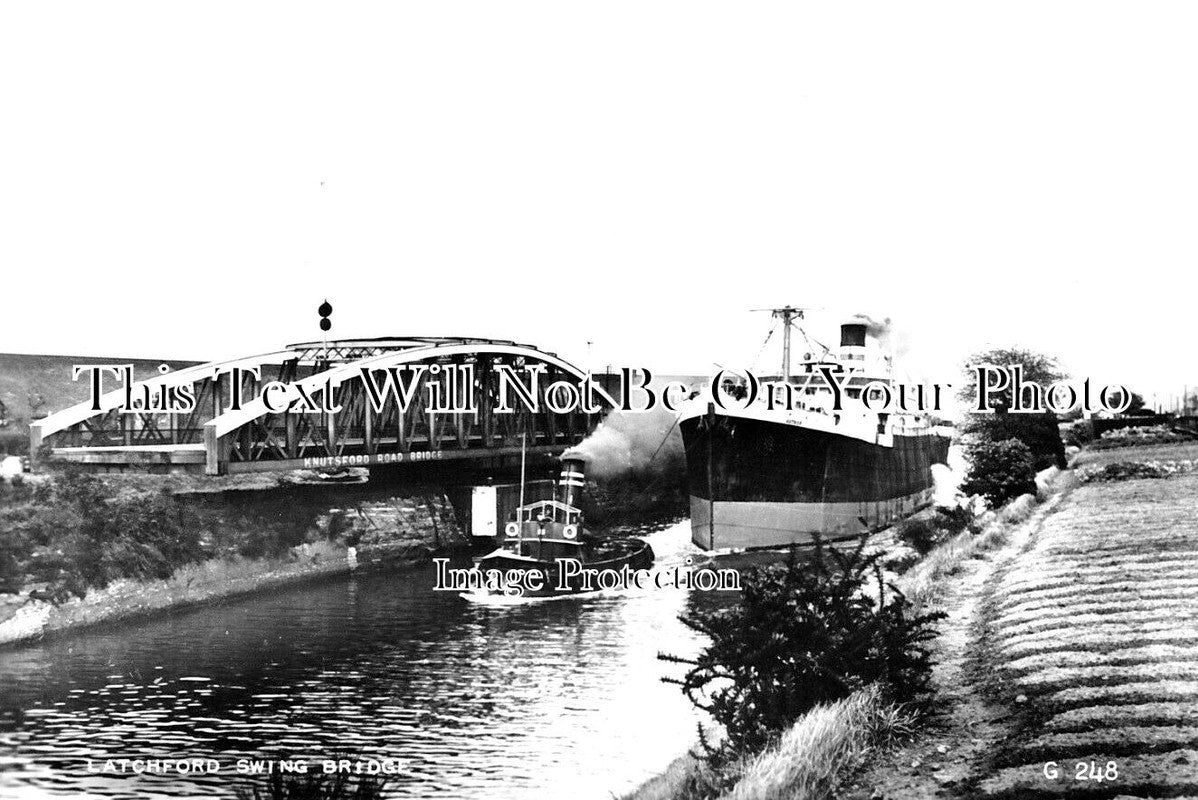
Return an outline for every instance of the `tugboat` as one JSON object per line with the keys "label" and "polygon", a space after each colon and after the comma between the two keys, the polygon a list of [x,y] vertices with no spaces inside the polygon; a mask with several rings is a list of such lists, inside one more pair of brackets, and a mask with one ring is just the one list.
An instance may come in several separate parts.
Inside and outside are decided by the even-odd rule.
{"label": "tugboat", "polygon": [[[650,568],[655,558],[650,544],[638,538],[597,536],[584,529],[582,512],[574,504],[577,491],[584,486],[584,460],[576,457],[562,458],[562,467],[558,485],[558,498],[522,505],[515,511],[515,519],[506,523],[503,540],[497,549],[476,561],[476,569],[485,574],[494,571],[507,575],[512,571],[540,574],[539,588],[525,588],[519,593],[526,597],[547,597],[591,592],[612,587],[602,585],[602,575]],[[503,588],[486,587],[478,591],[493,595],[506,594]]]}
{"label": "tugboat", "polygon": [[[924,414],[899,411],[888,413],[871,412],[860,402],[873,382],[891,383],[893,363],[877,341],[868,342],[872,321],[856,317],[841,325],[840,347],[827,349],[818,357],[809,352],[793,374],[790,365],[791,329],[796,327],[810,345],[813,341],[794,321],[803,318],[803,309],[788,307],[769,310],[783,323],[783,357],[781,383],[789,385],[798,401],[792,407],[776,406],[764,396],[738,406],[718,407],[709,391],[701,393],[685,406],[678,421],[686,449],[693,543],[705,550],[752,550],[810,543],[815,533],[829,540],[854,538],[863,530],[879,529],[931,503],[934,484],[931,465],[947,461],[950,438]],[[833,392],[825,377],[832,373],[846,398],[843,409],[832,408]]]}

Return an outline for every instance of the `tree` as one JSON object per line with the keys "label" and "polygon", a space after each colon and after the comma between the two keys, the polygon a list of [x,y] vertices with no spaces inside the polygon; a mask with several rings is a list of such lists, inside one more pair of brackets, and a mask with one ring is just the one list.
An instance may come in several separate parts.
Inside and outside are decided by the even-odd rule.
{"label": "tree", "polygon": [[997,507],[1026,493],[1036,492],[1034,461],[1031,450],[1022,442],[1015,439],[1001,441],[977,441],[968,448],[970,467],[959,490],[967,496],[981,495],[990,507]]}
{"label": "tree", "polygon": [[[1013,402],[1010,389],[988,392],[992,413],[970,413],[962,430],[976,441],[992,443],[1015,439],[1027,446],[1033,457],[1033,469],[1042,469],[1055,465],[1061,468],[1066,466],[1064,444],[1060,436],[1057,416],[1051,412],[1033,413],[1007,413]],[[977,380],[974,367],[986,364],[1002,367],[1021,365],[1024,383],[1035,383],[1046,391],[1051,384],[1066,377],[1057,360],[1047,355],[1020,348],[997,348],[973,354],[964,365],[965,383],[958,395],[971,409],[977,405]]]}
{"label": "tree", "polygon": [[[1057,359],[1034,351],[1016,347],[1008,348],[995,348],[972,354],[963,366],[966,381],[958,393],[958,398],[970,408],[977,408],[977,379],[974,367],[986,364],[1002,367],[1021,365],[1024,383],[1036,383],[1046,390],[1053,383],[1063,379],[1067,376]],[[988,392],[996,413],[1001,413],[1011,406],[1011,395],[1008,389]]]}
{"label": "tree", "polygon": [[1140,416],[1141,415],[1151,415],[1152,411],[1145,408],[1145,403],[1143,397],[1139,393],[1130,392],[1130,403],[1123,413],[1126,415]]}

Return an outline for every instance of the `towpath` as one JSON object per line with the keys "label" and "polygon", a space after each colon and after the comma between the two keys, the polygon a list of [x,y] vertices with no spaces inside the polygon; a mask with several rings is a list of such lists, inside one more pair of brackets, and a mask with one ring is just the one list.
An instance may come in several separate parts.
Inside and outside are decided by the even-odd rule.
{"label": "towpath", "polygon": [[[1000,547],[963,563],[939,606],[949,614],[936,647],[937,717],[915,742],[880,759],[858,778],[847,796],[856,800],[912,800],[937,797],[1006,800],[1046,798],[1198,798],[1198,472],[1184,472],[1165,478],[1086,483],[1044,505]],[[1088,466],[1094,470],[1103,460],[1150,461],[1188,468],[1198,448],[1144,448],[1107,455]]]}

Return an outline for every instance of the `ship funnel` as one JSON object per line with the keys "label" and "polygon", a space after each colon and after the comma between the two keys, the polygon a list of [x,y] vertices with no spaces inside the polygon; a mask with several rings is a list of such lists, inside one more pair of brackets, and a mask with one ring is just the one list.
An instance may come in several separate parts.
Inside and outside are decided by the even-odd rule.
{"label": "ship funnel", "polygon": [[586,463],[584,459],[576,455],[561,458],[561,471],[558,483],[558,493],[562,502],[569,506],[576,506],[576,499],[585,484],[585,469]]}
{"label": "ship funnel", "polygon": [[849,346],[864,347],[866,343],[866,339],[867,325],[860,323],[846,323],[841,325],[841,346]]}

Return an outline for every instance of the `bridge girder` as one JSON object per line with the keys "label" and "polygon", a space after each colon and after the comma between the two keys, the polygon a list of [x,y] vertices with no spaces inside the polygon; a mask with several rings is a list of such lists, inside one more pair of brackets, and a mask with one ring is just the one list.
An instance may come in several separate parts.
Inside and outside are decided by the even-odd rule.
{"label": "bridge girder", "polygon": [[[409,337],[401,339],[351,340],[291,345],[287,350],[194,367],[136,382],[132,395],[189,386],[196,402],[190,414],[123,413],[126,389],[102,395],[99,411],[84,402],[31,425],[31,444],[39,457],[113,466],[150,465],[202,469],[209,474],[469,459],[520,452],[522,434],[530,453],[558,453],[584,439],[603,415],[578,409],[558,414],[547,409],[545,394],[557,380],[582,381],[587,373],[553,354],[513,342],[481,339],[436,339]],[[537,412],[516,401],[510,414],[497,411],[502,380],[493,367],[504,363],[528,377],[527,365],[542,371],[535,378]],[[463,405],[469,392],[475,413],[440,413],[429,410],[430,383],[440,383],[442,393],[449,391],[454,369],[465,365],[474,369],[470,387],[457,386]],[[409,370],[411,402],[405,409],[389,393],[378,410],[374,409],[362,372],[385,379],[389,370]],[[275,410],[303,396],[322,400],[328,386],[341,408],[336,414]],[[239,387],[246,400],[237,411],[221,408],[232,390],[231,368],[258,369],[259,375],[242,372]],[[604,411],[616,404],[597,375],[595,397]],[[271,381],[278,381],[270,404],[259,392]],[[412,369],[418,364],[438,365],[438,369]]]}

